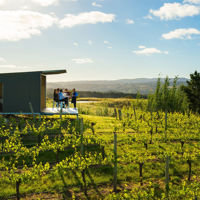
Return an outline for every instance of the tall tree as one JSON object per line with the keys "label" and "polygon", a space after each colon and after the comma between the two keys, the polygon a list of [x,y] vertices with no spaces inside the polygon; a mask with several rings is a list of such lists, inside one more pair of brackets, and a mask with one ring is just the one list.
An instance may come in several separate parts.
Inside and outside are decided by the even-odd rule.
{"label": "tall tree", "polygon": [[154,94],[148,96],[148,109],[151,111],[158,111],[179,112],[185,112],[188,110],[188,106],[187,99],[186,95],[180,86],[177,85],[178,77],[174,77],[172,85],[170,84],[170,80],[167,76],[164,82],[165,83],[161,83],[160,77],[159,79],[158,77],[157,86]]}
{"label": "tall tree", "polygon": [[190,74],[190,79],[191,80],[187,81],[187,86],[183,86],[183,88],[187,96],[189,104],[189,107],[192,111],[200,113],[200,72],[199,74],[196,70],[194,73],[195,74]]}

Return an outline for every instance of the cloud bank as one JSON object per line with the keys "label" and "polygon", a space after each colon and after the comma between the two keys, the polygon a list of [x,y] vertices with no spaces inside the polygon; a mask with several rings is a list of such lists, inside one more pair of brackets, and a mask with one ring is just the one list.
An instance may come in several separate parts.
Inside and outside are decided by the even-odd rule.
{"label": "cloud bank", "polygon": [[153,16],[158,17],[162,20],[170,20],[182,18],[190,16],[190,17],[192,16],[199,15],[200,13],[200,7],[195,5],[186,4],[176,3],[165,3],[161,8],[157,10],[152,10],[151,8],[150,12]]}
{"label": "cloud bank", "polygon": [[71,28],[75,26],[87,24],[107,23],[110,23],[114,21],[115,19],[115,15],[113,14],[107,14],[102,12],[96,11],[90,11],[92,12],[87,12],[81,13],[77,15],[70,14],[66,14],[64,19],[60,20],[59,25],[62,28],[66,27]]}
{"label": "cloud bank", "polygon": [[138,48],[140,49],[138,50],[134,50],[133,53],[137,55],[143,55],[147,56],[155,54],[168,54],[168,51],[162,51],[156,48],[148,48],[142,45],[141,44]]}
{"label": "cloud bank", "polygon": [[194,28],[190,28],[186,29],[176,29],[168,33],[162,35],[162,39],[163,38],[167,40],[174,39],[191,39],[192,37],[192,35],[200,35],[200,31]]}
{"label": "cloud bank", "polygon": [[40,35],[42,29],[47,29],[47,28],[52,26],[57,20],[57,18],[47,14],[43,14],[38,12],[19,10],[17,11],[0,11],[0,25],[1,29],[0,34],[0,40],[17,41],[23,39],[27,39],[34,35]]}

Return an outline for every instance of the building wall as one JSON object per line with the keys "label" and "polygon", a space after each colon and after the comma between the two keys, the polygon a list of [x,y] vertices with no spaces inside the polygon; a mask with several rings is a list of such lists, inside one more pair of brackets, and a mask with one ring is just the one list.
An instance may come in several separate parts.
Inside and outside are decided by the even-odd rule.
{"label": "building wall", "polygon": [[3,110],[3,83],[0,82],[0,112],[4,111]]}
{"label": "building wall", "polygon": [[3,82],[4,87],[3,88],[4,101],[3,104],[3,113],[8,112],[8,113],[12,112],[20,113],[18,112],[26,113],[30,113],[31,111],[29,106],[29,102],[31,102],[34,112],[40,112],[40,105],[41,101],[40,94],[40,73],[38,72],[33,72],[31,73],[24,73],[4,74],[0,75],[0,82]]}

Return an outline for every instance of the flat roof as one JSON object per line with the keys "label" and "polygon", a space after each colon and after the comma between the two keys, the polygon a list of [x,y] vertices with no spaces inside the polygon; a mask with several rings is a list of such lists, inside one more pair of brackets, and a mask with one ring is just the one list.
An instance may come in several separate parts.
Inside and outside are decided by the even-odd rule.
{"label": "flat roof", "polygon": [[67,73],[67,70],[66,69],[63,69],[59,70],[50,70],[40,71],[36,71],[22,72],[14,72],[4,73],[0,73],[0,75],[3,75],[10,74],[8,75],[13,74],[20,74],[35,73],[39,73],[45,75],[51,75],[58,74]]}
{"label": "flat roof", "polygon": [[49,70],[47,71],[42,71],[42,74],[47,75],[58,74],[67,73],[67,70]]}

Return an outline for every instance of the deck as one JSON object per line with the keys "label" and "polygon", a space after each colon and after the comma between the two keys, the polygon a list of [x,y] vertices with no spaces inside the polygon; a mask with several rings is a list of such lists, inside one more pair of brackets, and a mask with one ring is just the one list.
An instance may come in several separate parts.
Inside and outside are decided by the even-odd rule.
{"label": "deck", "polygon": [[58,114],[67,115],[78,115],[78,109],[70,108],[63,108],[61,113],[60,109],[54,108],[47,108],[45,109],[40,113],[43,115],[60,115]]}
{"label": "deck", "polygon": [[74,115],[78,116],[78,109],[70,108],[63,108],[61,113],[60,109],[54,108],[47,108],[43,110],[39,113],[37,113],[33,112],[35,113],[30,112],[26,113],[20,112],[16,113],[18,112],[7,112],[9,113],[0,112],[0,115],[33,115],[31,114],[38,115],[61,115],[59,114],[66,115]]}

